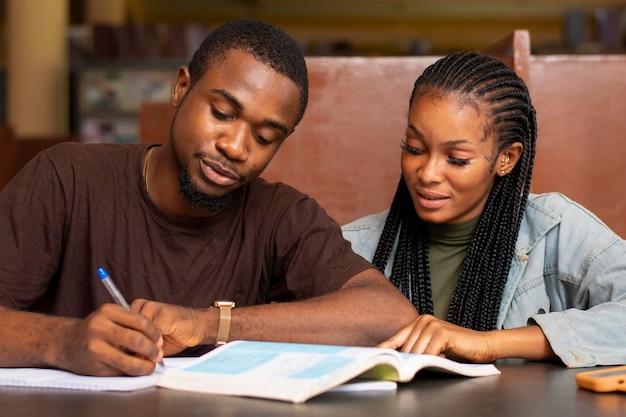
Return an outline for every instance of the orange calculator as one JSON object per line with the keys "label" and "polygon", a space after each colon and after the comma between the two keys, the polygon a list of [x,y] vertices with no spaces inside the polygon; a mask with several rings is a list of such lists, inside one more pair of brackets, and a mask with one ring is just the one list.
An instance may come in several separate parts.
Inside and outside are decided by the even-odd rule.
{"label": "orange calculator", "polygon": [[626,391],[626,366],[617,366],[619,367],[614,367],[591,371],[580,372],[575,376],[577,385],[584,389],[599,392]]}

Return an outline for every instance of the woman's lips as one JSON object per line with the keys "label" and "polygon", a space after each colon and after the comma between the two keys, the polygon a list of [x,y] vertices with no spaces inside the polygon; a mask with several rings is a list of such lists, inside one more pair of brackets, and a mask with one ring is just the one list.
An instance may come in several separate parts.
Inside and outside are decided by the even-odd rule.
{"label": "woman's lips", "polygon": [[442,207],[448,201],[449,197],[444,195],[425,191],[421,190],[416,190],[417,203],[421,206],[427,209],[438,209]]}

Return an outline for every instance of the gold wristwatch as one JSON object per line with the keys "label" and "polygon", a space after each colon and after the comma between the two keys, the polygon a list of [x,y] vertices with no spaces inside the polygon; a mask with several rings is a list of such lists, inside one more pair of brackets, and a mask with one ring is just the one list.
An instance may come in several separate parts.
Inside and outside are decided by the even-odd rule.
{"label": "gold wristwatch", "polygon": [[231,301],[215,301],[212,306],[220,309],[220,318],[217,333],[215,345],[218,346],[225,344],[228,340],[229,333],[231,321],[231,311],[235,306],[235,302]]}

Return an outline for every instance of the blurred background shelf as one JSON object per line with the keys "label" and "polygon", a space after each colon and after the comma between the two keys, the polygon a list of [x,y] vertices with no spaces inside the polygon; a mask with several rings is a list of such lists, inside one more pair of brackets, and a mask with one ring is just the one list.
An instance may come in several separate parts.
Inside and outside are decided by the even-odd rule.
{"label": "blurred background shelf", "polygon": [[72,71],[72,90],[74,94],[71,100],[71,130],[81,137],[84,142],[91,143],[95,142],[134,143],[138,142],[139,134],[137,117],[141,101],[169,101],[171,85],[177,69],[184,62],[166,61],[144,62],[121,62],[112,60],[108,62],[93,62],[75,67]]}
{"label": "blurred background shelf", "polygon": [[[358,57],[439,56],[454,50],[480,50],[515,29],[527,29],[532,40],[532,53],[536,55],[599,54],[624,54],[626,47],[626,0],[241,0],[0,0],[0,123],[11,124],[18,138],[65,134],[82,137],[84,141],[136,141],[137,135],[136,117],[140,101],[167,100],[171,83],[177,67],[188,62],[193,52],[210,30],[225,22],[238,17],[257,17],[281,26],[295,39],[307,57],[349,56]],[[59,52],[42,60],[43,53],[53,49]],[[62,49],[59,40],[66,43]]]}

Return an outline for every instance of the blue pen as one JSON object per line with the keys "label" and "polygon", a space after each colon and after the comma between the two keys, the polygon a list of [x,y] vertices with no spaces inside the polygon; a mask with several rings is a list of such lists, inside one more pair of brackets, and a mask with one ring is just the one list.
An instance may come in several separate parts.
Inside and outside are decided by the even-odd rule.
{"label": "blue pen", "polygon": [[[129,305],[113,282],[108,273],[104,268],[99,268],[97,271],[99,277],[117,304],[130,311],[130,307]],[[162,359],[159,364],[162,368],[166,368]]]}
{"label": "blue pen", "polygon": [[130,311],[130,307],[118,289],[113,282],[108,273],[104,268],[99,268],[97,271],[99,276],[101,280],[116,303],[121,306]]}

